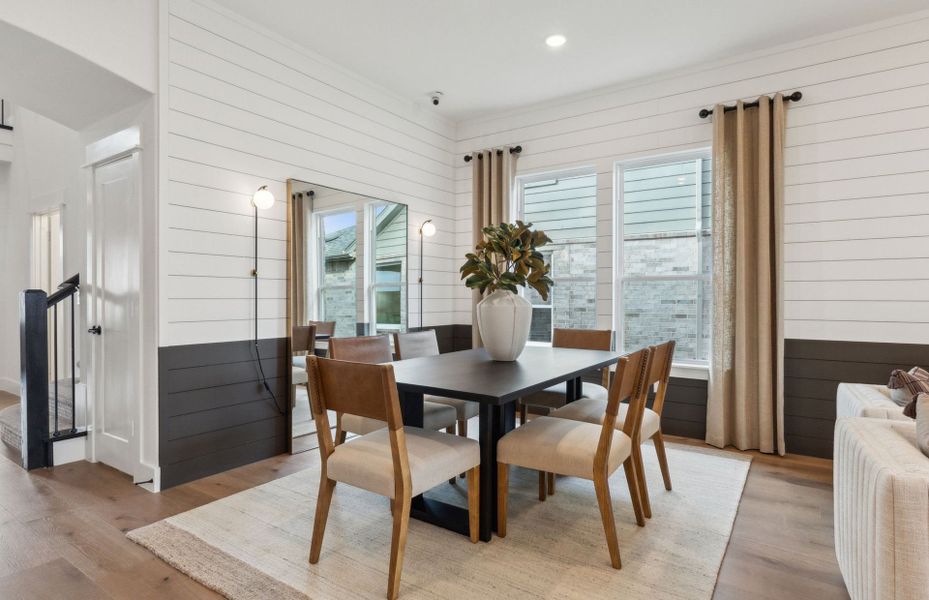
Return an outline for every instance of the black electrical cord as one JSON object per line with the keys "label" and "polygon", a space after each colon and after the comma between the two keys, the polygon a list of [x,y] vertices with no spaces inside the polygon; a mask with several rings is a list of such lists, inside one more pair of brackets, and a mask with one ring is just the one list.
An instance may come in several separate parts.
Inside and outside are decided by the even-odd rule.
{"label": "black electrical cord", "polygon": [[259,344],[259,319],[258,312],[259,306],[258,283],[258,208],[254,205],[254,266],[252,274],[254,281],[254,306],[255,310],[254,323],[254,345],[256,357],[257,370],[262,382],[263,386],[270,396],[280,414],[287,415],[286,407],[282,408],[275,395],[269,385],[263,367]]}

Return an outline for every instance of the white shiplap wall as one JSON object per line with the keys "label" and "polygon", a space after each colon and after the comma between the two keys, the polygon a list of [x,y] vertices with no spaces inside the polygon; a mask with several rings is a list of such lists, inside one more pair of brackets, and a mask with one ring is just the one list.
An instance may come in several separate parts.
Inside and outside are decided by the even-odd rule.
{"label": "white shiplap wall", "polygon": [[[779,91],[802,90],[803,101],[789,105],[785,180],[785,334],[787,338],[926,343],[929,336],[929,11],[632,84],[458,124],[455,180],[457,213],[456,258],[470,246],[471,212],[470,167],[461,161],[461,154],[487,147],[521,143],[524,151],[517,164],[519,174],[592,165],[598,171],[598,321],[602,327],[612,326],[612,232],[613,164],[618,160],[710,146],[712,133],[710,121],[698,118],[699,108]],[[470,323],[470,296],[456,290],[455,322]]]}
{"label": "white shiplap wall", "polygon": [[[284,41],[206,0],[169,0],[166,83],[161,86],[168,99],[162,110],[163,180],[160,205],[161,249],[160,346],[249,339],[253,319],[251,268],[253,248],[250,196],[258,186],[267,184],[279,201],[285,198],[285,180],[293,178],[409,205],[409,252],[412,266],[419,268],[418,226],[429,217],[437,225],[437,235],[425,241],[425,325],[452,324],[454,234],[456,229],[453,158],[455,148],[454,125],[430,112],[430,107],[414,105],[297,46]],[[285,204],[280,201],[259,219],[260,337],[285,336]],[[409,274],[411,325],[418,325],[418,271]]]}

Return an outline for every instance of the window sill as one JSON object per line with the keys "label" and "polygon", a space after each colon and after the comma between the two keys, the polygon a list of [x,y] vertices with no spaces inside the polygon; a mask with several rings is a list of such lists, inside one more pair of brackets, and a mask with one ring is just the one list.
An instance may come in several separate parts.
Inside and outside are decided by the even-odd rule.
{"label": "window sill", "polygon": [[671,373],[670,372],[671,377],[687,379],[700,380],[708,381],[709,377],[709,369],[708,365],[680,364],[672,364]]}

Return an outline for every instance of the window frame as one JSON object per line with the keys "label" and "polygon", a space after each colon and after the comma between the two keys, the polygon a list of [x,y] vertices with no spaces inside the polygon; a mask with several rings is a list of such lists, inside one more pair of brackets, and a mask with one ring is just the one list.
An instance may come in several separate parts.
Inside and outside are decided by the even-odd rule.
{"label": "window frame", "polygon": [[365,258],[364,279],[366,295],[367,316],[371,334],[375,335],[379,334],[377,315],[377,291],[381,288],[398,288],[401,295],[400,306],[400,323],[396,325],[390,324],[382,329],[385,333],[402,332],[409,327],[409,318],[408,267],[409,252],[408,248],[409,240],[409,207],[405,205],[406,209],[407,249],[403,256],[397,259],[396,263],[400,265],[400,281],[395,283],[391,282],[377,282],[377,216],[376,211],[378,207],[400,204],[384,200],[372,200],[365,205]]}
{"label": "window frame", "polygon": [[[541,171],[517,176],[514,183],[515,189],[511,199],[510,214],[515,215],[517,219],[523,220],[525,213],[525,187],[529,184],[552,180],[566,179],[591,175],[595,177],[595,189],[599,189],[599,174],[595,165],[584,165],[561,169]],[[533,311],[537,308],[548,308],[551,314],[551,325],[550,340],[553,339],[555,325],[553,292],[549,294],[549,304],[531,304]],[[593,278],[569,276],[557,278],[561,283],[593,282],[595,291],[598,283],[596,268]],[[553,342],[533,341],[529,340],[526,345],[544,346],[550,347]],[[519,288],[519,295],[526,297],[526,288]],[[599,237],[595,226],[594,236],[595,242]],[[555,272],[550,274],[555,282]],[[599,205],[595,200],[595,207]],[[595,303],[597,302],[595,292]]]}
{"label": "window frame", "polygon": [[[695,149],[616,161],[613,170],[614,203],[613,234],[613,325],[617,349],[621,352],[625,351],[625,345],[623,321],[623,286],[626,281],[697,281],[698,306],[697,315],[697,331],[702,331],[703,324],[702,319],[704,302],[713,302],[703,296],[703,284],[708,282],[712,285],[712,273],[704,274],[703,252],[698,251],[696,273],[692,275],[636,275],[628,277],[625,275],[624,234],[624,174],[625,170],[693,160],[712,161],[712,150],[709,146]],[[698,250],[703,232],[702,184],[702,169],[695,167],[695,172],[699,175],[695,198],[696,214],[694,221],[694,230]],[[684,359],[675,357],[672,365],[686,368],[709,369],[709,357],[705,360]],[[712,326],[707,334],[712,348]],[[709,230],[711,242],[715,233],[711,226]],[[712,303],[709,314],[712,320]]]}
{"label": "window frame", "polygon": [[326,290],[333,289],[354,289],[355,299],[354,303],[356,315],[358,302],[357,293],[357,255],[354,264],[355,274],[351,284],[339,285],[324,285],[326,264],[324,219],[328,216],[344,213],[352,213],[355,217],[356,241],[358,224],[357,211],[354,205],[347,205],[334,207],[321,211],[313,211],[312,243],[315,250],[316,257],[313,263],[313,285],[316,291],[313,300],[313,306],[310,312],[315,320],[325,320],[324,309],[324,295]]}

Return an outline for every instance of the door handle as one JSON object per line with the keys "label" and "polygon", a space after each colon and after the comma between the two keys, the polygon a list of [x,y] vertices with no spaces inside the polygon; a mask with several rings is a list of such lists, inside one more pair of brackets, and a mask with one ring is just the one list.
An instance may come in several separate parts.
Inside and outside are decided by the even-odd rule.
{"label": "door handle", "polygon": [[88,329],[88,333],[95,335],[101,335],[102,333],[102,329],[100,325],[96,325]]}

